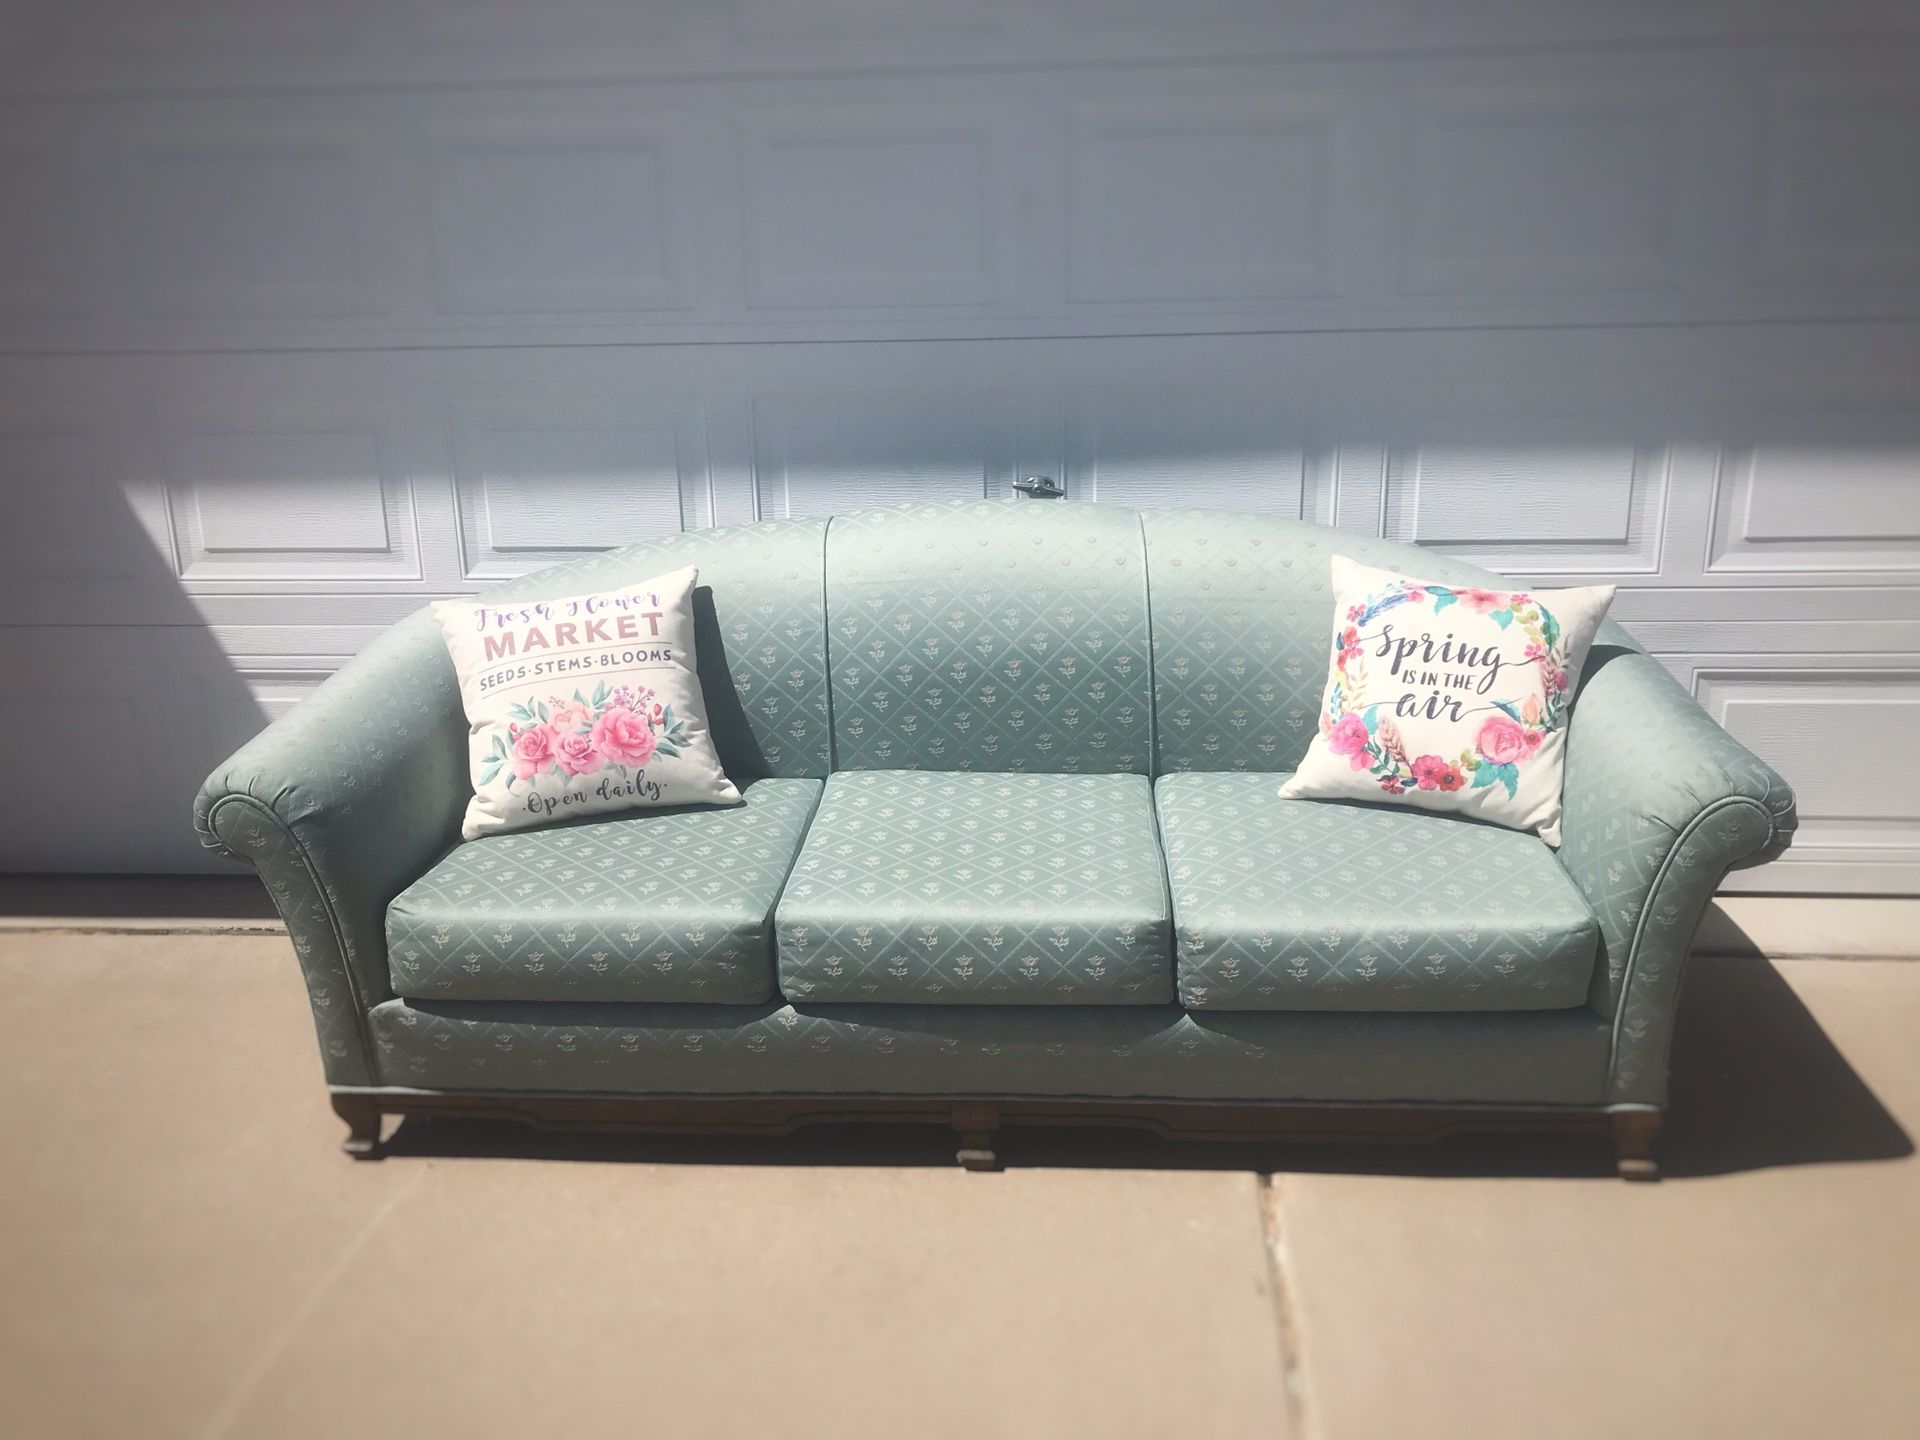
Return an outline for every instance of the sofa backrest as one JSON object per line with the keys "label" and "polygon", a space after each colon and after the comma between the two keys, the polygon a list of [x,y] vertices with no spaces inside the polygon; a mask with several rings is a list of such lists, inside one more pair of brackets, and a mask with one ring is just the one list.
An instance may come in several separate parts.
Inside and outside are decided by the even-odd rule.
{"label": "sofa backrest", "polygon": [[974,502],[867,511],[834,517],[826,540],[826,593],[836,767],[843,769],[914,769],[1150,774],[1152,712],[1146,569],[1139,516],[1131,511],[1075,504]]}
{"label": "sofa backrest", "polygon": [[632,583],[691,564],[700,569],[695,608],[697,666],[722,765],[734,778],[826,776],[832,768],[823,587],[825,520],[783,520],[684,533],[544,569],[487,592],[492,599],[529,599],[591,592]]}
{"label": "sofa backrest", "polygon": [[1295,769],[1316,728],[1329,667],[1332,612],[1330,561],[1335,554],[1445,583],[1485,583],[1497,579],[1489,571],[1418,547],[1292,520],[1210,511],[1165,511],[1142,515],[1150,584],[1156,718],[1155,774],[1176,771],[1286,772]]}
{"label": "sofa backrest", "polygon": [[781,520],[680,534],[542,570],[488,592],[500,600],[611,589],[692,563],[701,569],[696,613],[699,672],[722,762],[736,778],[824,776],[836,767],[1090,773],[1294,769],[1318,722],[1331,624],[1329,562],[1335,553],[1441,581],[1488,583],[1491,572],[1426,550],[1306,523],[1219,511],[1137,512],[1087,504],[970,502],[875,509],[818,520]]}

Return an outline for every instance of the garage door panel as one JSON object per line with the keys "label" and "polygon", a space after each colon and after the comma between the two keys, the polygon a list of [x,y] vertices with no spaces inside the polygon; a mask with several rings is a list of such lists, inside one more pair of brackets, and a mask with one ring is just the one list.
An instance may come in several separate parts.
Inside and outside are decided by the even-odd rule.
{"label": "garage door panel", "polygon": [[405,613],[558,560],[690,528],[923,499],[1005,499],[1023,476],[1055,478],[1073,503],[1242,510],[1333,524],[1469,556],[1532,584],[1617,583],[1620,615],[1706,704],[1803,788],[1803,843],[1743,886],[1920,892],[1916,796],[1827,731],[1861,726],[1896,747],[1913,732],[1920,634],[1920,189],[1920,108],[1906,27],[1882,7],[1579,6],[1184,3],[685,5],[442,3],[333,6],[324,22],[285,6],[127,4],[0,29],[0,189],[15,203],[0,248],[0,658],[24,704],[53,709],[73,763],[35,769],[5,796],[9,868],[200,868],[188,807],[201,774]]}

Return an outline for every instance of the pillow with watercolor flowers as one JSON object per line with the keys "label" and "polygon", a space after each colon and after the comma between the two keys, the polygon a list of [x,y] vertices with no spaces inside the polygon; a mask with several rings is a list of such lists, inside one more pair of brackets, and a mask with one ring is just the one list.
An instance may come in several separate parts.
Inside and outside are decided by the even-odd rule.
{"label": "pillow with watercolor flowers", "polygon": [[1335,602],[1331,665],[1318,731],[1296,773],[1279,787],[1282,798],[1375,800],[1466,814],[1516,829],[1537,831],[1549,845],[1559,845],[1566,723],[1586,656],[1616,592],[1610,585],[1546,591],[1504,591],[1423,581],[1338,556],[1332,561]]}
{"label": "pillow with watercolor flowers", "polygon": [[591,814],[699,803],[739,803],[740,795],[724,773],[709,731],[696,665],[692,600],[698,573],[691,567],[614,591],[511,604],[441,601],[432,608],[456,667],[470,730],[469,751],[473,792],[461,831],[466,838]]}

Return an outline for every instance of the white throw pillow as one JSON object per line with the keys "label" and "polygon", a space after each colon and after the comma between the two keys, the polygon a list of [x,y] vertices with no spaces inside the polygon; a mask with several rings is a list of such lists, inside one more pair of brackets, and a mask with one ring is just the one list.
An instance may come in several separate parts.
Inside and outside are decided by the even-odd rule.
{"label": "white throw pillow", "polygon": [[698,571],[689,567],[615,591],[501,605],[443,600],[432,607],[457,670],[470,731],[470,763],[474,795],[462,825],[465,838],[598,813],[699,803],[738,803],[741,797],[723,771],[709,731],[704,700],[695,667],[693,596]]}
{"label": "white throw pillow", "polygon": [[1317,733],[1296,773],[1279,787],[1282,798],[1374,800],[1463,813],[1516,829],[1537,830],[1548,845],[1559,846],[1565,725],[1592,640],[1616,593],[1611,585],[1549,591],[1496,591],[1422,581],[1337,556],[1332,561],[1335,598],[1332,664]]}

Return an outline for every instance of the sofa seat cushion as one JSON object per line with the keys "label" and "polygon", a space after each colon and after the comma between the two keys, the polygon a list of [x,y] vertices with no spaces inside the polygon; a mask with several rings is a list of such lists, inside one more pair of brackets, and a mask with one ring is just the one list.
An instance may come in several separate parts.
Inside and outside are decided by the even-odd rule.
{"label": "sofa seat cushion", "polygon": [[1461,818],[1372,805],[1279,799],[1280,775],[1189,773],[1161,777],[1156,798],[1172,887],[1180,1002],[1194,1010],[1490,1011],[1570,1008],[1585,1003],[1597,953],[1597,921],[1550,849],[1538,837]]}
{"label": "sofa seat cushion", "polygon": [[461,844],[391,903],[387,918],[389,965],[395,994],[413,999],[759,1003],[774,994],[771,915],[821,790],[820,780],[794,778],[743,782],[741,806],[642,811],[616,818],[492,836]]}
{"label": "sofa seat cushion", "polygon": [[778,910],[780,989],[790,1001],[995,1005],[1166,1004],[1173,994],[1170,914],[1148,780],[1141,776],[860,771],[833,774]]}

